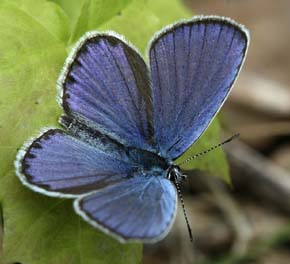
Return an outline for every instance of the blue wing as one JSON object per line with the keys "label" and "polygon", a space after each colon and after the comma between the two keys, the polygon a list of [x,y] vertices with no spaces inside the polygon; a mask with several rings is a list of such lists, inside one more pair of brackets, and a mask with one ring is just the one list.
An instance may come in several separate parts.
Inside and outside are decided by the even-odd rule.
{"label": "blue wing", "polygon": [[[159,173],[153,165],[160,166],[164,163],[158,160],[158,156],[154,157],[141,150],[130,148],[131,154],[121,145],[106,137],[96,137],[88,132],[81,131],[86,134],[80,139],[74,137],[59,129],[49,129],[36,138],[26,144],[19,152],[16,162],[16,170],[19,177],[24,184],[33,190],[47,195],[72,198],[79,197],[75,202],[76,211],[93,225],[111,233],[123,241],[132,239],[150,242],[154,242],[164,237],[169,230],[173,222],[177,205],[175,188],[171,182],[165,178],[166,170],[159,167]],[[150,174],[151,170],[146,167],[152,164],[154,171]],[[149,175],[145,173],[149,170]],[[144,161],[148,160],[149,164]]]}
{"label": "blue wing", "polygon": [[136,167],[134,163],[125,156],[125,151],[118,146],[103,138],[102,140],[94,139],[95,144],[85,142],[66,134],[64,131],[57,129],[50,129],[37,138],[30,142],[19,152],[16,163],[16,171],[22,182],[33,190],[52,196],[61,196],[72,197],[108,186],[126,180],[132,176]]}
{"label": "blue wing", "polygon": [[145,63],[141,57],[136,51],[114,34],[88,33],[81,40],[68,58],[63,71],[58,82],[60,93],[60,100],[66,114],[111,137],[126,145],[143,149],[150,150],[151,148],[153,136],[152,125],[152,113],[150,83],[148,69]]}
{"label": "blue wing", "polygon": [[175,217],[177,204],[176,190],[172,183],[168,180],[160,176],[141,176],[141,175],[124,182],[111,186],[84,196],[75,201],[75,211],[79,214],[88,222],[106,232],[114,236],[118,239],[123,242],[127,240],[139,240],[145,242],[155,242],[163,238],[169,231]]}
{"label": "blue wing", "polygon": [[245,29],[229,19],[217,17],[202,17],[188,22],[177,24],[159,34],[152,40],[149,52],[153,86],[153,118],[155,138],[158,151],[163,157],[174,159],[181,155],[188,147],[196,141],[209,124],[223,103],[229,92],[243,63],[248,44],[248,34]]}

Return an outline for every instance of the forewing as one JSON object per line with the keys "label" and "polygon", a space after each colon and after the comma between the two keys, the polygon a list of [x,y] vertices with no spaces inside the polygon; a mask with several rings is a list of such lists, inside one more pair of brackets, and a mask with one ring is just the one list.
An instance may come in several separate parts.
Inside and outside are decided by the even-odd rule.
{"label": "forewing", "polygon": [[122,242],[129,240],[139,240],[143,242],[155,242],[163,238],[169,231],[175,217],[177,204],[176,191],[174,186],[169,180],[159,176],[151,176],[138,176],[129,180],[106,188],[83,197],[75,201],[75,211],[79,214],[87,221],[91,224],[112,235]]}
{"label": "forewing", "polygon": [[64,131],[57,129],[49,129],[36,138],[29,142],[19,151],[16,162],[16,171],[22,182],[33,190],[52,196],[57,196],[72,197],[113,184],[126,180],[131,176],[134,165],[124,156],[123,151],[112,147],[106,149],[105,146],[97,148],[68,135]]}
{"label": "forewing", "polygon": [[152,130],[152,113],[150,84],[147,66],[137,51],[130,46],[114,33],[105,34],[90,32],[83,37],[76,46],[67,60],[58,82],[58,86],[60,91],[60,102],[67,114],[80,121],[113,138],[126,145],[151,150]]}
{"label": "forewing", "polygon": [[153,87],[153,116],[155,139],[157,148],[161,155],[170,159],[174,159],[181,155],[190,145],[196,141],[209,124],[225,100],[237,76],[244,59],[248,44],[248,34],[246,29],[229,19],[211,16],[213,17],[201,17],[190,21],[177,24],[163,31],[152,40],[149,52]]}

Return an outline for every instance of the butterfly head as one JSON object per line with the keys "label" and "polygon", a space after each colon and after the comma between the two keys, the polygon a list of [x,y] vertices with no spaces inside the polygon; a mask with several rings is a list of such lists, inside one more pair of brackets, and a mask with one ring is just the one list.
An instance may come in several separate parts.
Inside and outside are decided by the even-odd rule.
{"label": "butterfly head", "polygon": [[180,167],[176,165],[171,165],[168,170],[167,177],[170,180],[174,182],[177,181],[178,183],[183,181],[187,179],[185,178],[188,177],[184,174],[182,174]]}

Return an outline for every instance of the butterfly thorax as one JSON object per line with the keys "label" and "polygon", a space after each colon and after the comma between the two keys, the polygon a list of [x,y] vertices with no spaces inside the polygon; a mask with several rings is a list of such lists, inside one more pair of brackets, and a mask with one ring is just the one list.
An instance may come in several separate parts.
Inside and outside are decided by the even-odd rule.
{"label": "butterfly thorax", "polygon": [[160,156],[158,154],[147,151],[134,148],[133,148],[129,150],[130,156],[138,165],[140,163],[139,168],[143,173],[145,175],[151,176],[164,177],[173,182],[177,181],[178,183],[183,181],[186,179],[186,175],[182,174],[180,167],[171,163]]}
{"label": "butterfly thorax", "polygon": [[148,151],[136,148],[128,148],[127,153],[127,154],[131,161],[135,163],[139,170],[140,170],[145,174],[146,174],[153,176],[164,176],[165,178],[165,172],[169,169],[170,165],[166,160],[155,153]]}

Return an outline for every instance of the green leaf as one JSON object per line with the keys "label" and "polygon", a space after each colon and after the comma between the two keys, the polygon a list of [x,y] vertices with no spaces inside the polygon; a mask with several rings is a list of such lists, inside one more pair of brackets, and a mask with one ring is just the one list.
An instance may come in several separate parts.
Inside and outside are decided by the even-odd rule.
{"label": "green leaf", "polygon": [[7,6],[12,5],[16,8],[22,11],[29,16],[30,16],[47,30],[49,31],[52,36],[64,42],[68,40],[69,36],[69,21],[67,15],[63,11],[57,4],[43,0],[12,0],[14,1],[8,0],[0,0],[0,8]]}
{"label": "green leaf", "polygon": [[[20,262],[26,264],[68,263],[72,264],[111,263],[141,263],[142,244],[132,244],[122,245],[110,237],[91,227],[77,216],[72,209],[72,201],[51,198],[35,193],[23,186],[15,175],[13,163],[18,148],[41,128],[45,126],[57,126],[57,119],[61,113],[55,99],[56,94],[55,83],[66,56],[68,48],[67,44],[69,39],[76,40],[80,34],[87,30],[114,30],[122,34],[132,42],[143,52],[152,34],[163,26],[181,18],[188,17],[189,13],[185,10],[177,0],[170,1],[164,0],[120,1],[114,6],[116,2],[111,0],[99,1],[55,0],[51,2],[43,0],[0,0],[0,34],[3,41],[0,42],[0,183],[0,203],[3,209],[4,225],[4,234],[3,243],[4,256],[0,259],[0,263]],[[219,130],[213,127],[200,140],[200,144],[209,145],[218,141]],[[217,170],[224,161],[224,157],[219,155],[207,159],[209,164],[217,164],[212,166],[212,170]],[[209,167],[203,160],[198,166],[208,169]],[[87,10],[83,10],[85,3],[89,3]],[[87,15],[88,22],[84,21]],[[76,30],[71,33],[72,27]],[[162,7],[166,7],[165,13]]]}
{"label": "green leaf", "polygon": [[[222,148],[218,148],[208,153],[185,164],[181,166],[182,169],[187,170],[191,170],[196,169],[206,171],[213,175],[218,177],[225,181],[226,183],[230,184],[231,182],[229,174],[229,170],[227,160],[224,152]],[[180,158],[176,160],[176,164],[180,163],[190,157],[196,154],[204,151],[216,145],[221,142],[220,136],[220,126],[217,118],[216,117],[209,127],[200,138],[197,142],[192,145]]]}
{"label": "green leaf", "polygon": [[51,0],[61,6],[65,12],[70,18],[70,25],[72,32],[70,40],[71,44],[78,40],[85,32],[95,29],[100,25],[105,22],[109,20],[114,16],[120,14],[122,10],[132,2],[132,0],[117,0],[119,1],[111,0],[81,0],[77,1],[65,0]]}
{"label": "green leaf", "polygon": [[111,18],[116,15],[124,9],[128,4],[132,2],[132,0],[117,0],[119,1],[111,0],[83,0],[79,15],[75,25],[71,36],[70,43],[74,43],[78,39],[86,32],[95,29],[103,23],[107,21]]}
{"label": "green leaf", "polygon": [[[144,54],[146,48],[149,40],[157,30],[159,30],[166,25],[174,22],[183,18],[189,17],[190,15],[187,9],[184,8],[178,0],[171,1],[161,0],[156,1],[152,0],[146,1],[136,1],[132,4],[122,11],[123,12],[106,23],[102,24],[99,28],[101,30],[111,30],[115,31],[124,36],[135,46]],[[166,11],[165,13],[161,6],[166,7]],[[169,11],[167,16],[167,10],[172,10]],[[138,10],[138,13],[135,12]]]}
{"label": "green leaf", "polygon": [[83,0],[75,1],[77,0],[71,1],[73,0],[51,0],[51,1],[56,3],[57,4],[62,8],[69,18],[69,22],[71,27],[74,25],[80,13],[81,6],[83,2]]}

